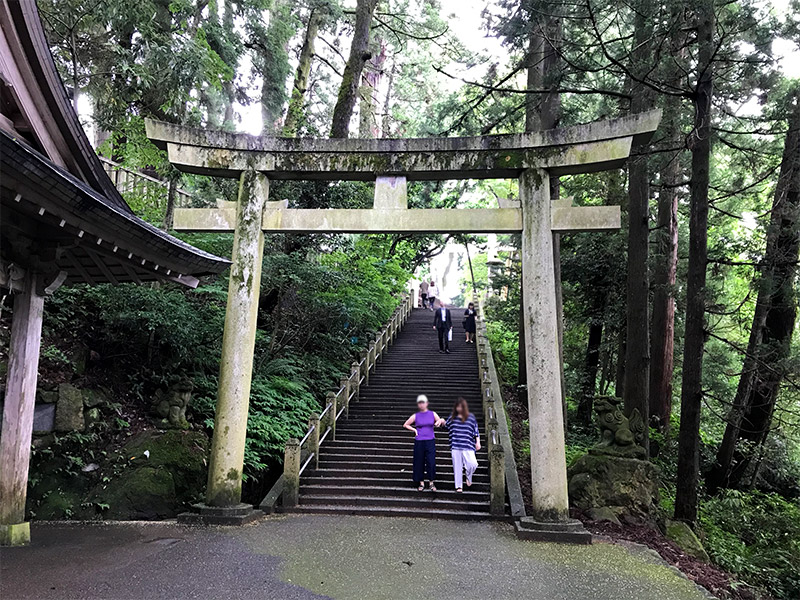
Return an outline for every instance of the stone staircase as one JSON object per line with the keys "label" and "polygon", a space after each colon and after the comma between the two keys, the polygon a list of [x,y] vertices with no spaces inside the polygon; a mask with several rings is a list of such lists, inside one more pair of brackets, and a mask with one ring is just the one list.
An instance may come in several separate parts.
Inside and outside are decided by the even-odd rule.
{"label": "stone staircase", "polygon": [[[433,329],[433,313],[427,310],[415,309],[394,343],[378,362],[367,386],[362,385],[359,400],[351,403],[348,417],[337,422],[335,439],[327,439],[321,450],[318,469],[308,468],[300,478],[299,505],[286,510],[296,512],[338,514],[385,515],[462,519],[490,519],[489,470],[476,349],[474,345],[465,343],[461,323],[463,310],[452,309],[454,328],[450,354],[439,354],[436,333]],[[416,410],[415,401],[419,393],[428,395],[431,409],[446,419],[458,395],[466,398],[480,426],[482,449],[477,454],[479,465],[473,485],[462,493],[455,493],[447,433],[446,429],[437,430],[437,492],[418,492],[412,480],[413,434],[402,428],[403,423]]]}

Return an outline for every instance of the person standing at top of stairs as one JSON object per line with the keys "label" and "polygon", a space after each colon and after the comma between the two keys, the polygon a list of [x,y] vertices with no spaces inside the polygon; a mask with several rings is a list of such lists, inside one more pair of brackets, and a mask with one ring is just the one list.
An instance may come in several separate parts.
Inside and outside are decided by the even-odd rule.
{"label": "person standing at top of stairs", "polygon": [[439,427],[446,422],[434,412],[428,409],[428,398],[424,395],[418,395],[417,400],[418,412],[407,419],[403,426],[415,434],[413,458],[413,477],[415,484],[418,484],[418,490],[423,492],[425,485],[425,475],[427,474],[430,491],[437,491],[435,484],[436,471],[435,460],[436,451],[434,427]]}
{"label": "person standing at top of stairs", "polygon": [[434,280],[432,278],[428,287],[428,302],[431,310],[435,310],[435,302],[438,295],[438,289]]}
{"label": "person standing at top of stairs", "polygon": [[437,331],[439,344],[439,352],[450,353],[449,344],[452,326],[452,320],[451,311],[446,307],[444,303],[440,301],[439,307],[435,309],[434,323],[433,328]]}
{"label": "person standing at top of stairs", "polygon": [[428,297],[429,285],[427,281],[423,280],[420,284],[421,307],[425,310],[428,306]]}

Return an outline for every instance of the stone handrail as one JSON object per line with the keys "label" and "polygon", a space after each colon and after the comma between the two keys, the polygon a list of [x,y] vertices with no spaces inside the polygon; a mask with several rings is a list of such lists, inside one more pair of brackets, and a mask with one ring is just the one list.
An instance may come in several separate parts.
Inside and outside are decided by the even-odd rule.
{"label": "stone handrail", "polygon": [[362,351],[360,362],[352,362],[349,374],[340,378],[340,388],[335,392],[331,391],[327,393],[325,409],[320,413],[311,415],[307,432],[301,440],[294,438],[286,441],[284,459],[284,471],[261,503],[259,508],[266,513],[274,512],[276,505],[280,499],[284,507],[294,507],[298,504],[300,476],[313,460],[316,469],[319,463],[320,446],[329,436],[335,441],[337,421],[342,417],[348,418],[350,403],[359,399],[361,386],[369,384],[370,374],[389,346],[393,344],[402,327],[410,316],[413,305],[412,296],[406,295],[389,320],[366,350]]}
{"label": "stone handrail", "polygon": [[486,330],[486,323],[483,317],[485,309],[482,299],[475,299],[480,310],[476,319],[476,337],[484,412],[487,434],[487,449],[489,453],[490,477],[490,499],[491,515],[504,515],[507,492],[512,518],[516,520],[525,516],[524,502],[520,484],[500,386]]}

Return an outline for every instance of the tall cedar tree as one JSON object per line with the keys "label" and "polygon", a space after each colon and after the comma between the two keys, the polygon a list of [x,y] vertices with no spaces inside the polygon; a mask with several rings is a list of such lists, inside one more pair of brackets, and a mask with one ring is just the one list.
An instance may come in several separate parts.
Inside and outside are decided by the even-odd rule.
{"label": "tall cedar tree", "polygon": [[752,453],[743,453],[739,447],[739,441],[746,440],[761,446],[767,436],[790,351],[790,344],[796,318],[796,296],[795,281],[800,243],[800,131],[800,89],[793,94],[794,106],[787,131],[778,182],[776,186],[767,234],[765,254],[756,275],[757,301],[742,371],[722,442],[716,456],[716,461],[707,478],[707,486],[712,493],[720,488],[737,485],[750,465]]}
{"label": "tall cedar tree", "polygon": [[714,0],[700,0],[696,8],[697,84],[692,96],[695,111],[694,126],[690,142],[692,174],[690,188],[690,235],[686,295],[686,311],[680,422],[675,510],[675,518],[690,522],[696,522],[698,505],[700,422],[703,395],[702,382],[702,366],[706,334],[705,317],[708,226],[712,120],[713,75],[715,16]]}
{"label": "tall cedar tree", "polygon": [[354,31],[348,60],[344,70],[342,80],[333,112],[330,138],[348,138],[350,122],[355,107],[363,69],[365,64],[371,57],[369,50],[370,29],[377,4],[377,0],[358,0],[356,7]]}
{"label": "tall cedar tree", "polygon": [[[638,410],[645,424],[649,422],[649,286],[648,256],[649,252],[649,177],[648,153],[649,144],[633,149],[633,155],[629,163],[628,200],[628,271],[627,275],[625,380],[623,394],[625,411],[629,416],[634,410]],[[647,74],[651,57],[650,47],[653,37],[653,26],[652,3],[648,0],[641,0],[637,6],[634,28],[634,47],[631,57],[631,69],[637,79],[632,82],[630,112],[637,113],[651,109],[654,105],[652,92],[644,85],[636,82]],[[649,452],[648,429],[645,425],[642,445]]]}

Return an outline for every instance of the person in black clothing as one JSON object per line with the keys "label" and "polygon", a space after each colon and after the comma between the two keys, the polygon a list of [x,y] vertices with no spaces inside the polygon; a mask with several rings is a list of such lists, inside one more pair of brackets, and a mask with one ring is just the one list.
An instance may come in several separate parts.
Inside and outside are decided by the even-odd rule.
{"label": "person in black clothing", "polygon": [[449,346],[449,333],[452,328],[452,320],[450,310],[440,301],[438,308],[434,310],[435,315],[433,328],[437,330],[439,343],[439,352],[450,353]]}
{"label": "person in black clothing", "polygon": [[463,323],[466,334],[466,343],[475,343],[476,325],[476,315],[474,303],[470,303],[464,314],[464,319]]}

